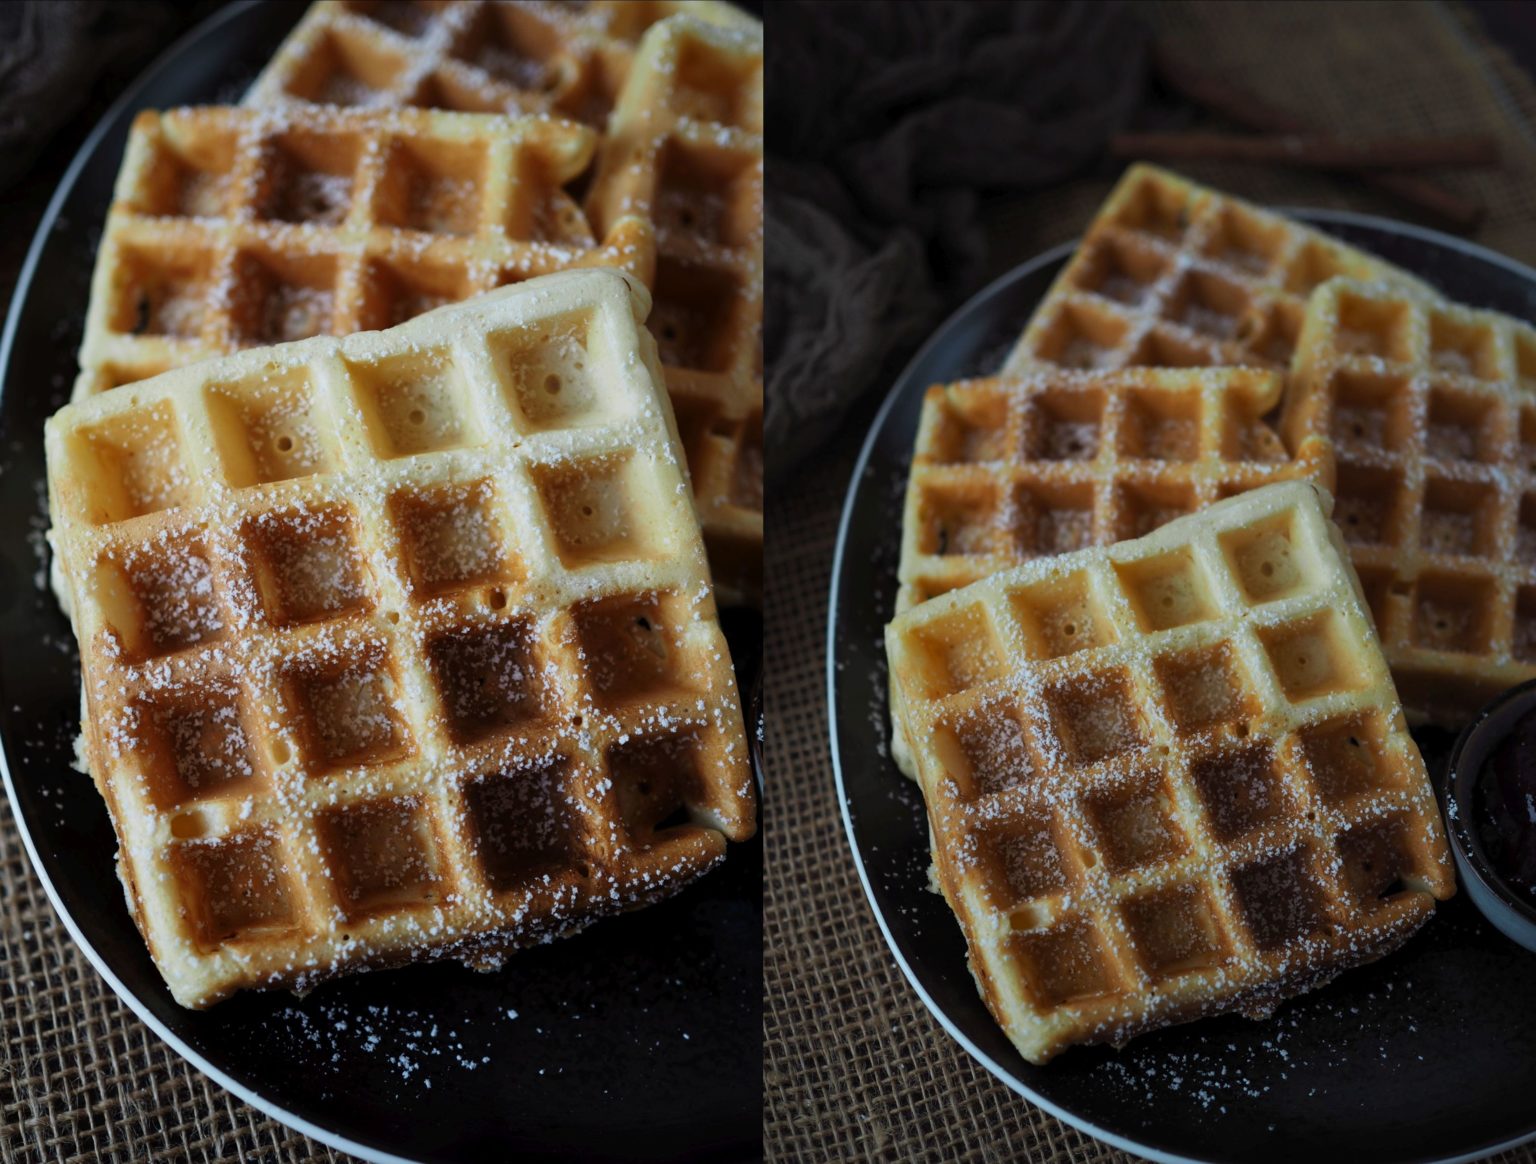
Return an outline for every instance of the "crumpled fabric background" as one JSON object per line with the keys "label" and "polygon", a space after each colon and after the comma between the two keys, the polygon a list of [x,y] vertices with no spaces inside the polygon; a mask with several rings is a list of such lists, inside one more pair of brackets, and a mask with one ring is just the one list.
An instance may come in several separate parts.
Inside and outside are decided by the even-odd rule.
{"label": "crumpled fabric background", "polygon": [[812,0],[786,0],[774,6],[767,71],[767,288],[765,350],[768,372],[766,430],[770,484],[784,477],[834,430],[850,406],[906,358],[947,309],[977,286],[985,266],[985,239],[977,204],[987,194],[1015,194],[1060,182],[1093,163],[1109,135],[1138,104],[1143,90],[1147,37],[1126,3],[1077,0],[1032,4],[1001,2],[816,3]]}
{"label": "crumpled fabric background", "polygon": [[0,191],[7,188],[25,173],[46,141],[86,103],[98,83],[110,83],[123,72],[134,72],[186,24],[191,6],[162,0],[115,3],[105,0],[14,0],[0,5],[0,154],[7,162],[0,170]]}

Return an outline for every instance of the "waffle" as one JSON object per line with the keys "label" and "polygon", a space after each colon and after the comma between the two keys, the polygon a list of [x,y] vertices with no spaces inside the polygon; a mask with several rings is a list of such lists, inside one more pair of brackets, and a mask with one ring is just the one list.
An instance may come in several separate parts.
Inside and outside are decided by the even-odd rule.
{"label": "waffle", "polygon": [[[897,612],[1025,561],[1142,536],[1173,518],[1260,485],[1297,477],[1332,483],[1328,441],[1308,435],[1298,442],[1294,458],[1262,418],[1282,399],[1282,376],[1258,369],[1132,369],[1095,373],[1046,371],[932,387],[925,396],[905,504]],[[901,770],[914,775],[914,761],[901,731],[900,690],[892,679],[893,754]]]}
{"label": "waffle", "polygon": [[1084,369],[1110,369],[1128,366],[1243,366],[1288,368],[1310,291],[1331,277],[1344,275],[1423,287],[1413,277],[1383,261],[1300,224],[1147,164],[1132,165],[1089,227],[1081,245],[1037,309],[1004,366],[1005,373],[1040,365]]}
{"label": "waffle", "polygon": [[550,113],[575,118],[601,128],[628,73],[636,43],[651,24],[681,11],[729,27],[757,23],[732,4],[701,0],[597,0],[581,5],[535,0],[447,0],[443,2],[344,2],[317,0],[248,91],[245,104],[269,107],[288,103],[394,108],[412,106],[471,112]]}
{"label": "waffle", "polygon": [[1333,442],[1337,464],[1338,520],[1361,579],[1402,700],[1411,715],[1454,726],[1507,687],[1536,676],[1536,328],[1495,313],[1469,310],[1388,288],[1337,279],[1316,291],[1306,316],[1283,420],[1284,430],[1308,439],[1321,434]]}
{"label": "waffle", "polygon": [[670,894],[723,859],[726,840],[751,836],[755,812],[740,710],[652,341],[639,325],[650,304],[641,285],[613,272],[565,272],[440,310],[386,332],[320,338],[209,361],[66,407],[46,425],[53,543],[71,597],[83,668],[84,754],[120,837],[119,868],[133,913],[176,1000],[200,1008],[242,987],[308,986],[354,969],[440,958],[491,968],[508,953]]}
{"label": "waffle", "polygon": [[908,738],[922,742],[918,770],[932,828],[936,878],[966,935],[972,969],[989,1008],[1025,1059],[1041,1064],[1073,1043],[1121,1041],[1154,1027],[1230,1010],[1263,1017],[1279,1002],[1398,947],[1455,888],[1443,833],[1423,760],[1409,735],[1342,542],[1326,517],[1326,494],[1305,482],[1289,481],[1226,500],[1133,541],[1033,561],[914,608],[887,627],[890,666],[902,685]]}
{"label": "waffle", "polygon": [[762,382],[763,252],[762,29],[722,29],[679,15],[647,32],[601,149],[586,211],[598,231],[614,230],[628,214],[642,213],[654,224],[658,256],[651,288],[656,302],[652,320],[695,487],[697,503],[718,586],[728,600],[761,601],[763,535]]}
{"label": "waffle", "polygon": [[655,259],[650,225],[640,218],[617,219],[599,246],[578,206],[561,188],[587,170],[597,142],[592,130],[566,121],[424,111],[291,110],[284,112],[209,107],[142,113],[135,119],[97,259],[74,400],[210,357],[324,333],[340,335],[387,328],[442,304],[458,301],[511,282],[575,266],[612,265],[648,279]]}

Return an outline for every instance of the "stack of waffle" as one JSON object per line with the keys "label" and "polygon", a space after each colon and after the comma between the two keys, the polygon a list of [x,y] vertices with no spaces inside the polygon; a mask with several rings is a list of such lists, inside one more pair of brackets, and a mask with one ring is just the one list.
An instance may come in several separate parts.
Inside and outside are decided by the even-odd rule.
{"label": "stack of waffle", "polygon": [[[656,317],[717,587],[728,603],[761,603],[762,33],[760,24],[732,5],[707,1],[573,6],[536,0],[454,0],[449,4],[318,1],[285,42],[239,108],[211,107],[142,114],[133,126],[96,268],[75,399],[244,347],[383,328],[510,283],[571,267],[610,266],[631,272],[653,291]],[[585,210],[567,190],[587,186]]]}
{"label": "stack of waffle", "polygon": [[1503,315],[1459,307],[1394,286],[1337,279],[1312,295],[1300,338],[1281,430],[1296,440],[1326,439],[1335,450],[1338,521],[1359,575],[1404,703],[1418,717],[1455,727],[1501,690],[1536,676],[1536,328]]}
{"label": "stack of waffle", "polygon": [[144,112],[134,122],[98,256],[73,400],[47,428],[54,581],[81,643],[83,754],[112,815],[130,907],[176,999],[200,1007],[243,987],[296,986],[355,969],[448,957],[476,966],[674,892],[753,833],[755,810],[740,709],[715,601],[758,602],[761,584],[761,25],[728,3],[375,2],[319,0],[239,106]]}
{"label": "stack of waffle", "polygon": [[762,43],[703,22],[671,20],[647,36],[635,58],[628,83],[611,120],[587,206],[596,231],[616,233],[637,213],[654,225],[656,250],[653,326],[683,441],[705,536],[720,587],[734,596],[757,599],[761,595],[763,528],[762,462],[763,174]]}
{"label": "stack of waffle", "polygon": [[1536,531],[1536,431],[1536,328],[1445,303],[1413,276],[1311,229],[1151,167],[1134,166],[1115,190],[993,378],[932,387],[925,396],[906,500],[896,617],[888,629],[894,757],[925,793],[937,880],[961,922],[984,999],[1024,1056],[1040,1063],[1074,1042],[1119,1041],[1152,1027],[1223,1010],[1265,1013],[1278,1000],[1397,947],[1454,888],[1437,810],[1404,714],[1454,727],[1495,692],[1536,674]]}

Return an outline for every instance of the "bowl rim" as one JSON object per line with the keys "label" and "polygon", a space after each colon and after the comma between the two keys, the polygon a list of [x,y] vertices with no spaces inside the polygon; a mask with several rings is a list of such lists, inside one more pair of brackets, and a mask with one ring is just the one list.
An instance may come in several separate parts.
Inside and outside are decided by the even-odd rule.
{"label": "bowl rim", "polygon": [[[1466,772],[1461,765],[1463,754],[1479,734],[1486,731],[1497,714],[1516,701],[1525,701],[1536,711],[1536,677],[1509,688],[1483,706],[1459,734],[1450,754],[1446,771],[1446,825],[1464,872],[1489,892],[1501,908],[1513,915],[1536,936],[1536,906],[1523,899],[1497,870],[1489,858],[1472,823],[1477,777],[1481,769]],[[1468,894],[1482,913],[1488,913],[1488,904],[1477,894]]]}

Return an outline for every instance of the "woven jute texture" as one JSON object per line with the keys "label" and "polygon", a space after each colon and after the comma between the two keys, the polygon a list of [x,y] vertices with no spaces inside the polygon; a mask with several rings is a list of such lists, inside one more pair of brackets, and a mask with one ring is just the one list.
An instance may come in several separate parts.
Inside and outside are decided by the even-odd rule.
{"label": "woven jute texture", "polygon": [[[823,670],[827,597],[837,520],[862,432],[854,425],[769,510],[768,678],[769,762],[766,1002],[766,1150],[776,1160],[1121,1161],[1132,1159],[1075,1131],[1020,1099],[969,1059],[926,1011],[893,962],[861,890],[844,837],[828,752]],[[1444,184],[1484,200],[1489,214],[1476,240],[1527,262],[1536,261],[1536,93],[1527,77],[1481,39],[1463,13],[1436,5],[1209,4],[1165,5],[1149,12],[1158,33],[1191,62],[1241,81],[1273,103],[1347,135],[1479,132],[1497,135],[1507,161],[1502,171],[1446,174]],[[1079,232],[1109,187],[1109,180],[1080,182],[997,210],[990,224],[998,273]],[[1330,177],[1231,165],[1189,165],[1190,176],[1266,204],[1345,207],[1403,217],[1397,206]],[[1503,1161],[1536,1162],[1536,1147],[1505,1153]]]}

